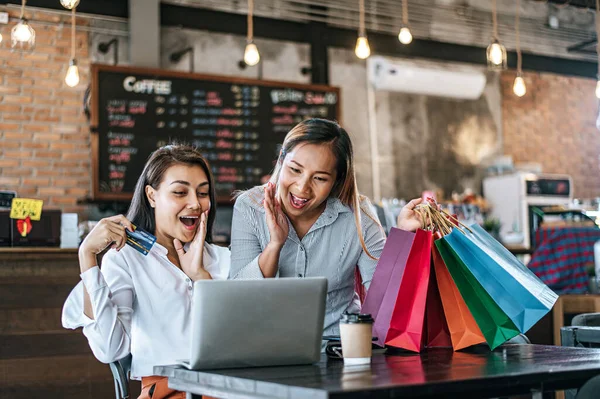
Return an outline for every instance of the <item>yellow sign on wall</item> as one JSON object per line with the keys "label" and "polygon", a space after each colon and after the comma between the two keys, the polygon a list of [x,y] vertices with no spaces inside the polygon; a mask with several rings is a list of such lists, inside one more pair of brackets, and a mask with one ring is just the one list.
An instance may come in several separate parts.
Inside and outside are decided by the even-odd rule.
{"label": "yellow sign on wall", "polygon": [[10,219],[24,219],[28,217],[32,220],[39,221],[41,217],[43,202],[43,200],[39,200],[23,198],[13,198],[11,206]]}

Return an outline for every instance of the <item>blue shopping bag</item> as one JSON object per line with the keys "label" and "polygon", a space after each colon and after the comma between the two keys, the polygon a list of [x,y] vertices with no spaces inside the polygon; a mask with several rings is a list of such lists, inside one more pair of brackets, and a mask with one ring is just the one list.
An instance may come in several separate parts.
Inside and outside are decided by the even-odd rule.
{"label": "blue shopping bag", "polygon": [[509,250],[496,240],[479,225],[474,225],[470,227],[473,234],[473,238],[477,239],[476,244],[489,255],[493,257],[499,257],[508,263],[499,262],[499,265],[509,272],[517,281],[535,297],[539,299],[548,312],[552,309],[559,296],[550,288],[537,276],[514,256]]}
{"label": "blue shopping bag", "polygon": [[544,316],[549,312],[557,299],[557,295],[544,284],[511,254],[478,225],[474,225],[463,232],[455,229],[443,238],[453,250],[484,289],[521,332],[526,332]]}

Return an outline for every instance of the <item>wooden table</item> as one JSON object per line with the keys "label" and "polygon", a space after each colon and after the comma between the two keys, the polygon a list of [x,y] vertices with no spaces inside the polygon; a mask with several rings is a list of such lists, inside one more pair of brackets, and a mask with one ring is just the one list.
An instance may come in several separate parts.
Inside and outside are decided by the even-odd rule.
{"label": "wooden table", "polygon": [[380,398],[413,397],[428,398],[451,397],[497,397],[557,390],[571,388],[578,388],[591,378],[600,374],[600,349],[594,349],[532,345],[505,345],[492,352],[487,347],[481,346],[465,351],[453,352],[449,349],[431,349],[421,354],[396,353],[391,354],[380,351],[374,353],[371,365],[345,367],[341,360],[328,360],[325,356],[315,365],[192,371],[176,366],[158,366],[154,368],[155,375],[169,376],[169,387],[191,393],[192,398],[207,395],[223,398],[258,398],[262,399],[281,398]]}

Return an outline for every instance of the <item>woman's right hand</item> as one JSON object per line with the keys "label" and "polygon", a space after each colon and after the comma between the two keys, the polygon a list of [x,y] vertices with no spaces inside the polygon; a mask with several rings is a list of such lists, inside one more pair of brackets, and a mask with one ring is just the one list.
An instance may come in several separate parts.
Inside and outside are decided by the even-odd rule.
{"label": "woman's right hand", "polygon": [[288,236],[289,230],[289,226],[287,218],[283,212],[281,206],[279,199],[276,196],[276,190],[274,185],[270,182],[265,187],[264,207],[266,214],[266,219],[270,237],[270,243],[278,247],[283,247]]}
{"label": "woman's right hand", "polygon": [[119,250],[126,245],[127,238],[125,230],[134,231],[133,224],[122,215],[117,215],[100,220],[83,241],[79,249],[80,266],[83,272],[91,267],[95,266],[96,261],[95,257],[109,246],[114,249]]}

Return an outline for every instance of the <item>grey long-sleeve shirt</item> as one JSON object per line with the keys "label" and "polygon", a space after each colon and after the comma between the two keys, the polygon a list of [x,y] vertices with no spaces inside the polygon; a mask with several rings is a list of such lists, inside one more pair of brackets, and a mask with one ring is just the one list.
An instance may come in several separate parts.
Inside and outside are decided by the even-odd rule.
{"label": "grey long-sleeve shirt", "polygon": [[[291,223],[287,240],[280,253],[278,276],[283,277],[307,277],[322,276],[328,278],[328,288],[324,329],[325,335],[339,335],[338,323],[344,311],[357,312],[360,308],[360,302],[354,288],[355,277],[354,272],[356,265],[359,268],[364,286],[368,288],[376,267],[377,261],[370,258],[363,249],[359,240],[352,210],[336,198],[329,198],[325,209],[306,235],[300,240]],[[262,201],[264,197],[264,188],[260,186],[247,191],[238,197],[234,207],[232,226],[230,279],[259,279],[264,277],[259,267],[258,258],[269,242],[270,237]],[[381,255],[386,238],[377,218],[371,210],[370,202],[365,199],[361,204],[361,220],[364,240],[371,255],[377,258]]]}

